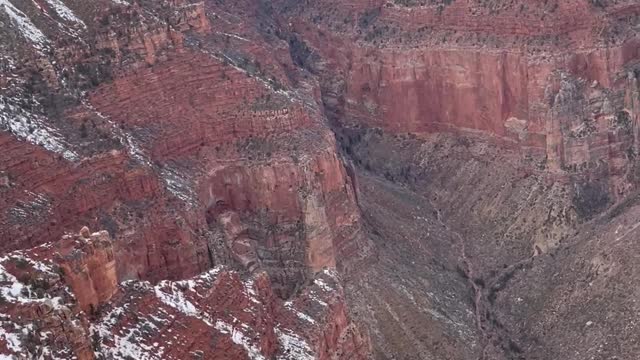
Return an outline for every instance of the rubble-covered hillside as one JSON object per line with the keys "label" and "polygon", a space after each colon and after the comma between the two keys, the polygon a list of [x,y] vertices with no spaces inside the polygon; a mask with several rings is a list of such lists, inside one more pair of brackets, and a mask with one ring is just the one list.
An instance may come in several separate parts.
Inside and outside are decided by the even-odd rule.
{"label": "rubble-covered hillside", "polygon": [[640,3],[635,0],[366,0],[94,0],[0,0],[0,317],[0,357],[22,359],[246,359],[637,359],[634,291],[639,279],[631,264],[636,252],[640,94]]}

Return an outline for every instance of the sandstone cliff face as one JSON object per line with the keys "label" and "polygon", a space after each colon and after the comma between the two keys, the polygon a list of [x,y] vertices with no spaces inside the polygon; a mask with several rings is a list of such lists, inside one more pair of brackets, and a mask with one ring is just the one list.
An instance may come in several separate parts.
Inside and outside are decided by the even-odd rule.
{"label": "sandstone cliff face", "polygon": [[367,339],[351,321],[347,312],[340,280],[335,270],[323,270],[313,277],[312,283],[285,303],[274,294],[269,276],[263,271],[246,278],[234,270],[216,267],[193,278],[177,282],[163,281],[155,285],[139,281],[129,281],[118,286],[112,278],[115,272],[109,235],[103,231],[94,234],[86,233],[67,236],[59,242],[9,254],[2,259],[3,278],[2,293],[3,334],[0,344],[2,353],[19,359],[36,357],[46,359],[75,357],[79,359],[109,358],[182,359],[186,352],[197,358],[260,359],[366,359],[370,350]]}
{"label": "sandstone cliff face", "polygon": [[[66,57],[29,48],[36,41],[19,33],[14,42],[32,53],[28,58],[52,68],[47,78],[29,78],[32,64],[24,63],[2,76],[16,88],[3,97],[3,109],[9,110],[2,123],[14,136],[3,137],[3,146],[13,155],[3,159],[4,188],[2,226],[6,249],[53,240],[78,221],[108,230],[117,238],[114,256],[128,260],[118,262],[117,271],[119,279],[177,279],[195,275],[216,264],[249,264],[235,253],[236,239],[224,242],[231,246],[215,254],[218,221],[210,216],[217,204],[238,215],[250,231],[249,238],[242,240],[262,260],[258,263],[279,279],[284,293],[292,291],[307,275],[336,264],[346,268],[368,254],[353,249],[367,247],[358,217],[353,188],[337,156],[335,139],[323,122],[319,108],[307,105],[317,97],[311,85],[297,92],[287,88],[290,76],[297,77],[288,57],[287,44],[274,37],[263,43],[257,29],[228,21],[214,21],[219,4],[175,1],[159,3],[99,3],[94,7],[69,5],[75,23],[86,25],[76,33],[56,41],[59,29],[43,18],[26,3],[17,4],[30,19],[29,28],[40,31],[41,48],[67,52]],[[41,99],[55,92],[54,111]],[[29,86],[35,90],[31,98],[23,99]],[[20,107],[19,101],[29,102],[30,111]],[[280,52],[266,50],[268,46],[284,49]],[[8,50],[9,60],[19,55]],[[274,231],[254,231],[259,226]],[[18,26],[7,22],[7,31]],[[88,22],[91,15],[98,23]]]}
{"label": "sandstone cliff face", "polygon": [[87,228],[77,236],[67,236],[55,245],[60,249],[61,259],[58,261],[66,283],[72,290],[82,310],[89,314],[95,313],[98,307],[108,302],[117,290],[117,284],[116,263],[113,252],[113,245],[107,231],[91,234]]}
{"label": "sandstone cliff face", "polygon": [[[0,234],[3,252],[54,242],[64,281],[75,295],[74,312],[91,317],[91,326],[83,323],[84,343],[93,333],[91,354],[140,357],[140,353],[127,353],[131,340],[118,333],[102,333],[97,325],[105,315],[104,308],[128,307],[147,295],[140,309],[152,311],[163,281],[187,279],[225,265],[218,304],[201,303],[217,317],[226,309],[238,312],[221,322],[202,322],[188,309],[171,310],[184,318],[184,324],[199,324],[202,338],[221,336],[220,344],[204,344],[202,349],[175,347],[172,357],[181,358],[191,350],[197,356],[288,358],[365,358],[368,353],[367,338],[351,323],[338,285],[326,294],[318,313],[317,326],[298,336],[300,325],[294,322],[286,329],[276,327],[290,317],[279,299],[295,296],[326,269],[350,269],[371,255],[356,203],[354,186],[341,161],[333,134],[325,123],[316,84],[293,66],[286,41],[281,40],[253,1],[238,3],[231,9],[219,2],[163,1],[97,1],[89,4],[66,1],[33,2],[17,0],[0,4],[0,34],[3,38],[0,66],[0,146],[6,155],[1,158]],[[242,314],[231,302],[245,286],[250,273],[268,294],[253,318]],[[109,230],[114,242],[105,241],[106,233],[62,237],[79,224]],[[247,320],[246,339],[237,333],[236,319]],[[129,280],[152,282],[131,282],[118,291],[117,284]],[[145,350],[152,359],[158,353],[134,346],[136,352]],[[183,332],[168,324],[167,332]],[[260,338],[254,345],[252,336],[259,333]]]}
{"label": "sandstone cliff face", "polygon": [[327,267],[347,269],[359,259],[368,256],[367,244],[363,236],[360,222],[355,205],[354,189],[335,153],[324,149],[309,159],[284,159],[274,164],[245,166],[234,165],[221,167],[211,171],[209,180],[202,192],[210,205],[208,213],[211,228],[222,227],[225,239],[238,251],[231,250],[235,256],[245,257],[244,266],[266,269],[291,291],[290,284],[297,283],[306,277],[308,271],[314,273]]}
{"label": "sandstone cliff face", "polygon": [[[637,191],[639,44],[637,34],[640,6],[633,0],[510,2],[468,0],[278,1],[54,1],[0,0],[0,175],[0,251],[35,248],[5,258],[2,351],[45,357],[182,358],[354,358],[444,358],[456,359],[565,358],[593,355],[586,342],[572,341],[579,326],[552,328],[555,321],[571,321],[582,297],[604,298],[606,281],[591,290],[571,288],[581,276],[610,280],[633,282],[615,270],[627,261],[624,250],[634,248],[615,232],[634,233],[631,217],[618,219],[619,229],[595,226],[605,244],[624,247],[620,252],[597,254],[596,237],[576,235],[587,221],[600,222],[606,211]],[[40,294],[15,263],[20,256],[33,260],[33,270],[54,288]],[[618,321],[633,323],[633,316],[617,311],[613,317],[590,320],[595,341]],[[61,237],[81,224],[110,231],[113,243],[102,233]],[[552,264],[556,255],[576,249],[568,268]],[[632,349],[626,352],[607,348],[611,356],[634,357],[629,336],[619,342]],[[626,309],[630,297],[620,292],[616,307]],[[43,321],[31,329],[26,321],[40,317]],[[594,299],[590,308],[600,312],[603,305]],[[519,307],[522,297],[535,306]],[[574,344],[569,355],[562,342]],[[557,279],[557,268],[569,274]]]}
{"label": "sandstone cliff face", "polygon": [[[485,134],[521,148],[522,153],[544,160],[551,171],[562,176],[571,176],[582,188],[587,183],[607,192],[611,202],[619,200],[636,188],[634,157],[637,147],[637,92],[639,48],[640,41],[633,27],[640,10],[634,2],[621,2],[599,7],[587,1],[566,3],[552,2],[538,6],[522,3],[501,4],[455,1],[449,5],[432,2],[355,2],[351,5],[337,1],[328,1],[323,5],[306,7],[282,5],[291,15],[287,18],[292,30],[306,42],[307,50],[298,52],[312,72],[322,74],[324,102],[330,105],[337,121],[348,127],[361,126],[380,128],[393,133],[432,133],[441,131]],[[341,10],[320,15],[325,4]]]}

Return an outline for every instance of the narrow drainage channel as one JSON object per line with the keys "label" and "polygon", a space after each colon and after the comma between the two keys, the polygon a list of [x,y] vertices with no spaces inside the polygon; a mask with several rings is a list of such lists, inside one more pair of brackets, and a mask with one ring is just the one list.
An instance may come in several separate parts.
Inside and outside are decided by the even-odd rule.
{"label": "narrow drainage channel", "polygon": [[[501,334],[500,330],[495,328],[490,322],[485,321],[495,316],[491,313],[492,304],[488,304],[484,292],[484,286],[475,280],[483,278],[478,276],[473,266],[466,253],[466,247],[464,239],[459,232],[451,229],[442,219],[439,209],[436,213],[436,218],[439,224],[446,230],[455,236],[458,249],[458,254],[464,267],[462,270],[474,294],[474,310],[476,326],[484,342],[478,360],[489,360],[487,352],[489,349],[492,340],[496,339],[506,345],[502,349],[506,354],[514,352],[514,346],[517,350],[517,345],[513,342],[507,334]],[[533,255],[507,267],[487,283],[488,288],[495,286],[504,278],[521,267],[532,261]],[[432,208],[437,209],[431,202]]]}

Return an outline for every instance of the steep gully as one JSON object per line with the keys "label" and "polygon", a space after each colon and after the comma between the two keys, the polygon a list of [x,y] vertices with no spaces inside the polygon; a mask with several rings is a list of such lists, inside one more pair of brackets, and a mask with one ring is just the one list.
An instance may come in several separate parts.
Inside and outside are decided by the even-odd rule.
{"label": "steep gully", "polygon": [[[445,231],[453,236],[454,242],[450,244],[452,251],[460,262],[454,266],[458,269],[459,276],[463,277],[472,293],[471,302],[474,313],[475,325],[482,340],[481,349],[478,356],[478,360],[489,360],[493,358],[490,350],[492,346],[499,347],[501,352],[509,358],[519,358],[518,355],[521,351],[514,337],[510,335],[506,329],[491,319],[496,319],[495,310],[490,297],[496,295],[491,292],[502,290],[516,270],[521,269],[532,262],[536,254],[531,255],[495,271],[491,275],[483,273],[476,268],[467,251],[466,244],[469,240],[453,227],[440,210],[435,210],[435,220]],[[345,130],[336,119],[342,111],[331,106],[337,102],[326,100],[335,94],[327,94],[325,88],[321,86],[321,95],[325,112],[329,115],[330,127],[340,143],[345,138],[339,135]],[[342,159],[345,164],[357,163],[348,153],[344,151],[344,147],[338,147]],[[426,194],[413,194],[422,197],[432,209],[440,209]],[[386,181],[384,174],[378,173],[374,170],[365,168],[360,170],[369,173]],[[353,183],[358,184],[357,176],[358,172],[348,171]],[[430,250],[422,248],[421,244],[417,242],[421,252],[427,254]],[[396,185],[403,186],[402,182],[390,181]],[[305,66],[305,61],[297,61],[298,65]]]}
{"label": "steep gully", "polygon": [[[443,216],[441,210],[436,210],[435,217],[437,221],[445,230],[453,235],[456,241],[453,247],[459,256],[460,262],[458,266],[459,271],[466,280],[473,293],[473,304],[476,326],[484,341],[478,360],[491,360],[489,349],[492,343],[496,345],[501,344],[503,350],[513,358],[522,358],[517,356],[521,351],[518,344],[505,328],[492,321],[498,311],[495,307],[491,298],[495,292],[504,288],[515,272],[528,266],[533,266],[537,253],[506,266],[488,279],[475,267],[466,250],[467,239],[458,231],[452,228]],[[597,223],[619,211],[618,207],[624,204],[614,206],[598,215],[584,224],[585,227]],[[637,229],[640,223],[637,223],[624,233],[618,237],[617,241],[621,240]],[[553,256],[570,245],[566,245],[552,250],[543,256]],[[427,197],[427,202],[435,209],[439,208]]]}
{"label": "steep gully", "polygon": [[[448,233],[452,234],[455,240],[452,244],[452,249],[460,262],[455,266],[460,274],[465,280],[473,294],[471,300],[474,313],[475,325],[483,341],[479,355],[477,360],[488,360],[492,358],[488,351],[492,345],[498,345],[506,353],[521,353],[519,347],[504,328],[499,328],[494,322],[490,321],[494,316],[494,309],[487,292],[494,288],[503,288],[510,277],[515,272],[531,262],[536,255],[532,255],[507,266],[499,270],[490,278],[476,269],[467,252],[465,237],[451,226],[440,210],[435,211],[435,221]],[[339,135],[344,131],[336,117],[340,117],[341,111],[333,106],[337,102],[329,100],[336,94],[328,93],[325,87],[321,85],[320,89],[324,110],[328,116],[331,128],[339,143],[345,139]],[[313,74],[313,69],[309,67],[307,60],[310,51],[301,40],[292,34],[287,34],[289,41],[298,46],[292,46],[292,57],[297,64]],[[339,146],[340,156],[344,164],[351,164],[345,168],[350,169],[356,161],[344,151],[344,147]],[[346,171],[356,188],[359,182],[357,178],[358,172]],[[417,196],[423,197],[432,209],[439,209],[429,197],[413,193]],[[383,174],[377,173],[371,169],[359,169],[376,177],[384,179]],[[302,46],[303,59],[294,51]],[[421,243],[417,242],[421,252],[428,253],[429,249],[422,249]],[[403,184],[390,181],[398,186]],[[356,190],[356,201],[358,201]]]}
{"label": "steep gully", "polygon": [[[477,274],[472,264],[469,260],[466,252],[465,241],[460,233],[450,228],[442,219],[441,211],[436,211],[436,220],[449,232],[453,233],[457,241],[458,252],[464,266],[463,270],[470,287],[473,290],[474,298],[475,319],[478,330],[482,335],[482,337],[486,340],[479,360],[484,360],[489,339],[487,331],[483,325],[482,316],[483,318],[482,310],[485,304],[484,300],[483,291],[480,285],[473,279],[477,279]],[[435,208],[434,204],[431,202],[429,203]]]}
{"label": "steep gully", "polygon": [[[478,360],[484,360],[489,359],[487,352],[492,340],[497,340],[501,342],[506,342],[511,350],[517,350],[517,345],[510,339],[508,334],[504,334],[494,325],[487,321],[495,310],[488,300],[484,290],[487,288],[491,289],[507,276],[533,260],[533,256],[522,260],[510,265],[505,268],[485,284],[482,274],[477,272],[472,262],[467,255],[465,240],[459,232],[451,228],[442,217],[441,211],[436,211],[436,220],[446,231],[452,233],[457,240],[456,247],[461,263],[464,267],[459,267],[463,272],[468,283],[473,292],[473,306],[475,313],[476,326],[485,342],[483,346]],[[433,208],[437,208],[430,200],[429,201]]]}
{"label": "steep gully", "polygon": [[[379,257],[378,261],[384,263],[394,250],[396,255],[388,271],[393,271],[402,277],[422,276],[427,274],[408,274],[402,270],[403,265],[396,263],[408,264],[424,259],[434,259],[441,264],[446,264],[448,273],[452,276],[445,287],[426,288],[412,294],[428,299],[432,296],[431,291],[437,291],[443,294],[449,292],[448,288],[458,281],[467,291],[463,291],[458,301],[467,305],[471,315],[465,325],[476,330],[479,347],[472,346],[473,351],[468,358],[481,360],[498,359],[516,359],[521,358],[519,340],[497,321],[499,311],[495,306],[491,298],[506,287],[507,283],[516,272],[531,263],[534,257],[530,256],[498,269],[480,268],[481,264],[475,262],[468,248],[473,240],[465,229],[456,230],[455,222],[447,216],[445,211],[438,210],[442,205],[438,206],[430,198],[429,194],[418,193],[406,184],[390,181],[374,171],[360,170],[356,172],[361,189],[368,193],[363,195],[361,204],[371,235],[375,237],[379,230],[386,244],[378,244]],[[370,218],[372,192],[363,188],[370,188],[372,182],[384,184],[426,205],[421,207],[421,212],[416,213],[415,224],[411,223],[413,216],[397,215],[407,223],[397,224],[395,219],[389,221],[397,227],[389,228]],[[404,236],[394,237],[388,232],[398,231],[402,234],[405,227],[417,226],[424,221],[433,225],[411,233],[416,237],[408,239],[404,246],[395,243]],[[440,270],[436,268],[427,269],[415,267],[411,269],[418,272],[427,271],[436,275]],[[398,324],[406,337],[413,337],[411,327],[403,328],[403,324]],[[393,295],[383,291],[380,296],[388,296],[383,303],[394,303]],[[377,279],[380,287],[394,286],[381,279]],[[387,216],[394,217],[395,205],[387,204],[392,209]],[[432,311],[415,305],[413,311]],[[426,359],[439,354],[429,352],[429,355],[421,354]],[[386,308],[377,307],[377,311],[384,313]],[[359,301],[353,299],[349,304],[354,305]],[[449,254],[446,258],[442,257],[442,251]],[[404,355],[416,356],[418,352]],[[400,194],[397,201],[403,201]],[[370,312],[369,316],[379,316]]]}
{"label": "steep gully", "polygon": [[[506,330],[491,320],[496,318],[494,314],[496,311],[490,299],[491,292],[502,290],[513,273],[531,263],[534,258],[534,254],[500,269],[491,275],[484,274],[475,267],[466,247],[467,239],[458,231],[450,223],[441,210],[436,210],[434,214],[436,222],[447,233],[451,234],[454,240],[450,245],[452,250],[459,262],[454,265],[460,275],[466,282],[472,293],[471,302],[474,313],[475,325],[483,342],[477,360],[487,360],[492,359],[489,349],[494,345],[499,347],[511,358],[518,358],[517,354],[521,352],[519,346]],[[361,182],[356,178],[361,175],[361,171],[380,179],[402,187],[407,184],[386,179],[383,175],[371,169],[360,169],[360,171],[349,171],[348,173],[355,185]],[[440,209],[426,194],[411,193],[424,199],[431,209]],[[343,162],[350,164],[358,163],[342,150],[341,155]],[[334,122],[331,126],[338,140],[343,138],[339,135],[342,130]],[[431,255],[428,249],[424,248],[419,241],[414,244],[420,248],[416,251]],[[325,103],[326,110],[332,112],[331,108]]]}
{"label": "steep gully", "polygon": [[[507,342],[507,348],[513,347],[512,352],[518,353],[517,345],[509,339],[508,333],[498,325],[492,324],[493,316],[497,311],[492,304],[491,297],[494,289],[504,287],[506,283],[514,272],[531,262],[532,256],[527,256],[522,260],[512,263],[513,259],[518,259],[529,252],[524,253],[517,257],[512,257],[504,261],[512,265],[502,267],[502,265],[498,266],[482,263],[474,260],[477,258],[483,259],[477,253],[477,247],[481,240],[478,235],[490,234],[488,231],[477,234],[472,234],[464,230],[456,231],[452,229],[466,229],[460,223],[447,214],[443,217],[441,213],[436,212],[437,222],[450,236],[447,241],[439,240],[434,242],[440,241],[443,247],[448,247],[454,257],[453,261],[448,261],[449,266],[459,264],[460,274],[469,287],[472,293],[472,300],[474,311],[475,324],[482,339],[484,339],[480,359],[492,358],[490,354],[492,344],[501,345],[504,349],[504,343]],[[167,72],[174,73],[179,73],[181,78],[186,74],[189,69],[182,69],[171,66],[163,68],[159,65],[154,69],[158,71],[163,69]],[[143,269],[147,274],[157,276],[156,281],[166,277],[164,272],[161,273],[159,270],[165,271],[164,267],[157,269],[150,267],[147,269]],[[117,112],[121,109],[109,109],[110,104],[121,104],[121,102],[111,101],[112,97],[106,96],[106,98],[102,99],[103,107],[111,113]],[[329,164],[336,165],[331,167],[327,173],[340,173],[341,166],[335,157],[331,155],[331,159],[328,160]],[[264,178],[267,172],[260,170],[250,172],[246,177],[250,179],[257,178]],[[213,265],[212,255],[215,251],[208,242],[206,254],[208,255],[209,265]],[[141,276],[141,271],[137,269],[124,269],[124,273],[131,274],[136,273],[138,278],[142,278],[145,274],[144,271]],[[238,199],[230,193],[228,194],[220,194],[215,198],[226,198],[231,203]],[[166,264],[171,262],[168,253],[160,253],[159,256],[162,260],[161,263]],[[485,275],[487,268],[501,268],[497,275]],[[411,245],[418,247],[417,250],[428,253],[428,249],[423,249],[421,244],[415,240]],[[238,237],[234,237],[236,245],[242,245],[246,238],[243,236]],[[233,230],[234,235],[236,229],[242,236],[247,231],[242,226],[238,226]],[[221,220],[234,220],[233,214],[222,214]],[[245,264],[249,266],[251,258],[247,259],[240,257],[247,254],[241,252],[237,254],[241,261],[248,260]],[[221,180],[218,182],[211,180],[212,188],[223,188],[223,186],[214,186],[222,184]],[[399,108],[397,112],[393,113],[397,116],[404,116],[403,111],[407,109]],[[285,197],[273,192],[274,196],[271,199],[281,200]],[[338,181],[332,182],[325,187],[334,188],[330,185],[342,185],[342,182]],[[155,117],[149,115],[148,124],[155,123]],[[331,142],[327,148],[330,149],[332,155],[335,143]],[[288,138],[291,136],[292,129],[287,128],[285,132]],[[391,224],[398,225],[393,227],[393,231],[400,230],[402,224]],[[272,119],[274,124],[279,124],[282,122],[276,117]],[[147,252],[147,263],[151,264],[153,260]],[[138,103],[147,103],[149,98],[145,99],[143,96]],[[245,185],[244,188],[251,188],[251,182],[247,180]],[[125,93],[122,100],[129,100],[130,94]],[[472,109],[472,106],[458,106],[462,109]],[[335,209],[340,207],[333,204],[326,207]],[[288,203],[282,202],[282,208],[288,208]],[[467,323],[473,325],[474,320],[470,317]],[[187,229],[195,237],[198,235],[191,229]],[[258,133],[262,132],[262,128],[252,129]],[[172,82],[167,82],[162,88],[172,85]],[[386,100],[395,101],[392,97],[385,96]],[[499,119],[499,117],[488,116],[487,119]],[[304,184],[305,177],[301,177],[299,182]],[[138,93],[137,89],[133,87],[131,93]],[[113,91],[104,91],[104,95],[109,95]],[[136,116],[123,116],[126,118],[139,118]],[[175,138],[185,140],[185,136],[179,136]],[[376,171],[372,172],[382,176],[382,172]],[[189,148],[189,146],[180,146],[183,150]],[[468,195],[472,192],[460,192],[464,195]],[[519,211],[515,211],[515,217],[519,216]],[[190,60],[196,60],[200,63],[201,59],[194,58]],[[176,61],[170,65],[175,65],[181,61]],[[319,170],[323,170],[324,166],[319,166]],[[161,153],[170,152],[166,150],[162,150]],[[428,325],[422,324],[420,325],[428,328]],[[315,263],[314,266],[320,266],[321,264]],[[393,276],[400,275],[397,271]],[[319,129],[313,128],[313,133]],[[291,283],[288,281],[282,281],[282,283]],[[212,76],[216,76],[216,72],[213,72]],[[101,103],[100,98],[95,101]],[[449,104],[455,104],[451,101],[448,101]],[[238,246],[241,251],[243,246]],[[311,144],[314,141],[306,141]],[[351,187],[345,187],[345,189],[351,189]],[[179,251],[171,251],[176,254]],[[353,179],[352,183],[358,182]],[[324,109],[327,111],[331,111],[331,109]],[[234,171],[236,169],[231,169],[230,172]],[[430,190],[424,193],[429,194]],[[190,271],[197,271],[195,268]],[[141,109],[137,105],[136,109]],[[336,188],[341,188],[341,186],[336,186]],[[233,225],[233,221],[228,222]],[[209,103],[208,98],[205,102]],[[121,81],[123,84],[127,81]],[[413,129],[418,132],[419,129]],[[310,140],[305,137],[304,140]],[[311,202],[309,206],[314,205]],[[181,277],[186,274],[180,274]],[[488,250],[492,251],[493,247]],[[484,259],[489,260],[486,256]],[[293,165],[289,167],[295,168]],[[501,237],[498,234],[497,238]],[[410,248],[410,251],[415,250]],[[454,275],[454,272],[449,273]],[[460,117],[458,114],[456,117]],[[432,207],[435,208],[432,203]]]}
{"label": "steep gully", "polygon": [[[494,311],[493,307],[487,298],[486,289],[497,285],[507,276],[531,261],[533,256],[527,258],[510,265],[498,272],[490,281],[484,282],[485,277],[477,271],[467,253],[464,236],[450,226],[439,209],[435,214],[437,223],[448,233],[452,234],[456,241],[452,244],[452,249],[461,263],[455,265],[467,283],[472,292],[472,301],[475,318],[475,325],[483,340],[478,360],[490,360],[488,350],[493,343],[503,343],[502,350],[519,351],[515,342],[506,333],[487,320],[491,318]],[[354,162],[343,150],[339,145],[340,158],[344,164],[350,164],[345,168],[350,169]],[[339,142],[341,138],[339,135],[341,131],[336,121],[330,121],[330,126]],[[331,108],[328,101],[323,101],[324,111],[330,114],[329,118],[340,112]],[[351,178],[352,183],[357,187],[358,171],[347,171],[347,175]],[[439,208],[427,196],[423,197],[433,210]],[[369,172],[375,177],[383,178],[382,174],[378,174],[371,170],[359,169],[362,171]],[[417,242],[421,252],[429,253],[429,249],[423,249],[421,244]],[[321,86],[321,97],[325,100],[327,95]],[[356,200],[359,204],[357,195],[359,191],[356,191]],[[303,65],[304,61],[299,61],[299,65]]]}

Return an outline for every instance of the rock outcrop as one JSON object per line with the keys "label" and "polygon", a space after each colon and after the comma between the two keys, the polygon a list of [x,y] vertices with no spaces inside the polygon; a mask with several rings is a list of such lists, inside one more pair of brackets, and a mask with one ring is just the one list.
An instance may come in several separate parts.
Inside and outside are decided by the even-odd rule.
{"label": "rock outcrop", "polygon": [[61,241],[55,243],[54,248],[58,253],[60,258],[57,262],[64,276],[64,281],[71,289],[81,309],[88,314],[94,314],[99,306],[107,303],[116,292],[118,284],[116,269],[116,263],[113,252],[113,245],[109,235],[106,231],[91,234],[88,228],[84,227],[78,235],[63,237]]}
{"label": "rock outcrop", "polygon": [[[119,279],[173,280],[193,276],[220,264],[248,266],[247,251],[262,259],[256,263],[277,279],[283,296],[302,284],[305,278],[327,266],[351,267],[370,255],[356,206],[353,187],[338,156],[334,137],[325,123],[321,109],[312,105],[318,98],[311,84],[293,90],[290,78],[301,78],[288,58],[287,43],[273,37],[263,41],[260,30],[252,25],[218,20],[222,5],[206,2],[173,1],[158,3],[97,3],[91,6],[68,5],[72,14],[87,26],[70,37],[55,26],[36,26],[53,20],[32,9],[32,4],[18,4],[43,36],[43,47],[73,53],[63,57],[29,48],[31,38],[11,38],[26,50],[24,55],[8,51],[9,57],[29,59],[2,76],[15,88],[3,95],[3,125],[12,135],[2,133],[2,147],[10,156],[2,159],[1,169],[10,183],[3,190],[0,219],[5,251],[55,240],[78,223],[109,230],[114,238],[114,257],[127,260],[117,262],[116,268]],[[218,208],[235,213],[247,230],[247,237],[222,241],[229,246],[219,247]],[[32,61],[47,64],[52,73],[46,78],[34,78]],[[8,32],[16,27],[10,21],[5,27]],[[89,23],[89,13],[97,22]],[[253,5],[237,4],[238,9]]]}
{"label": "rock outcrop", "polygon": [[[565,2],[549,1],[543,5],[532,5],[525,2],[496,2],[454,1],[449,4],[434,2],[358,2],[324,1],[311,6],[288,6],[290,28],[300,38],[298,55],[312,72],[322,75],[324,100],[342,126],[380,128],[388,132],[420,134],[442,132],[485,134],[509,145],[519,147],[522,153],[545,162],[551,172],[571,177],[578,183],[597,183],[612,201],[620,200],[636,188],[634,155],[638,146],[636,132],[639,116],[637,111],[639,40],[634,24],[640,14],[637,2],[624,1],[598,6],[589,1]],[[341,10],[318,15],[327,6]]]}
{"label": "rock outcrop", "polygon": [[[634,0],[508,1],[452,0],[240,0],[236,1],[146,0],[0,0],[0,211],[1,293],[0,352],[14,357],[61,358],[176,358],[339,359],[390,358],[501,359],[597,358],[588,342],[574,339],[585,332],[612,358],[634,358],[636,339],[612,330],[636,323],[631,296],[619,290],[634,282],[633,272],[623,271],[633,253],[635,194],[638,189],[638,128],[640,101],[640,5]],[[582,298],[590,311],[604,313],[607,286],[615,287],[612,316],[576,317]],[[64,234],[87,224],[79,235]]]}
{"label": "rock outcrop", "polygon": [[54,259],[55,253],[50,243],[31,249],[9,253],[0,260],[2,273],[1,298],[0,310],[2,317],[0,324],[2,335],[0,339],[0,353],[9,358],[16,359],[26,359],[41,358],[45,359],[66,358],[76,358],[82,360],[92,360],[96,358],[91,342],[91,334],[89,328],[89,318],[85,312],[81,310],[72,290],[68,287],[61,270]]}
{"label": "rock outcrop", "polygon": [[[0,353],[19,359],[36,358],[49,359],[74,357],[83,360],[106,358],[183,359],[186,353],[198,358],[305,359],[367,359],[370,349],[367,337],[360,332],[348,315],[340,279],[334,269],[319,271],[304,290],[285,302],[276,296],[271,286],[271,280],[265,271],[247,277],[225,267],[216,267],[193,278],[181,281],[163,281],[155,285],[142,281],[128,281],[117,287],[112,277],[115,273],[109,235],[104,231],[91,234],[87,232],[68,236],[59,242],[9,254],[2,258],[2,312]],[[62,257],[59,251],[69,252]]]}
{"label": "rock outcrop", "polygon": [[[172,282],[166,281],[154,286],[147,283],[129,282],[124,285],[122,297],[112,303],[112,307],[99,322],[94,325],[94,331],[104,335],[98,346],[104,354],[116,357],[136,355],[153,359],[181,359],[186,352],[198,358],[313,359],[365,359],[369,349],[366,341],[345,313],[344,300],[339,282],[330,271],[319,273],[312,284],[302,293],[284,304],[273,293],[267,273],[259,273],[244,281],[237,272],[216,268],[187,281]],[[188,334],[181,331],[182,327],[189,327]],[[169,345],[166,339],[172,339]]]}

